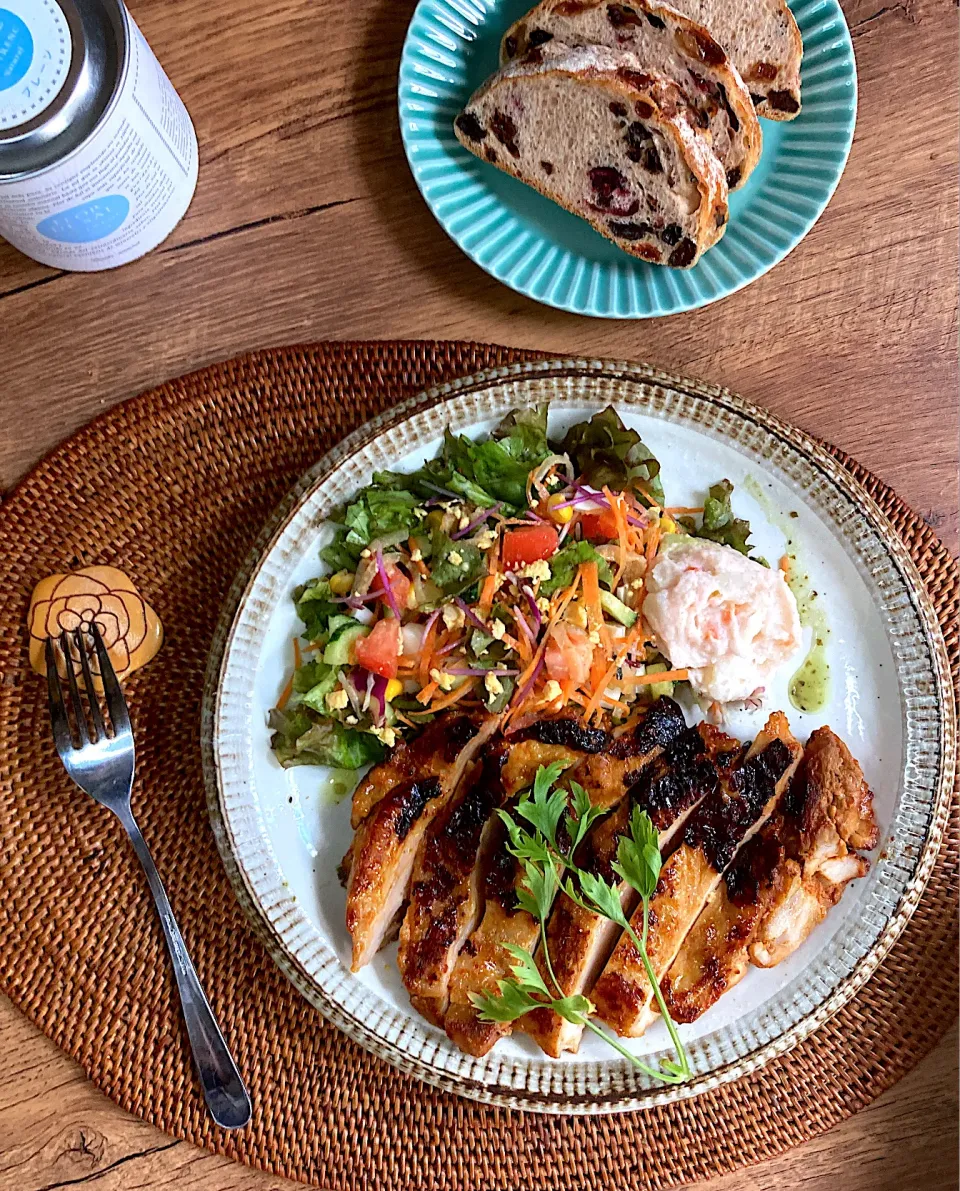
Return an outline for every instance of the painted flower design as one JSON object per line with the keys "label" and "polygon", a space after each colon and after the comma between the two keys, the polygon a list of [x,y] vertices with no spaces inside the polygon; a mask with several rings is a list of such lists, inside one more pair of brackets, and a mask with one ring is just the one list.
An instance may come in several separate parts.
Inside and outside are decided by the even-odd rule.
{"label": "painted flower design", "polygon": [[48,637],[58,637],[62,631],[82,630],[96,622],[117,675],[121,679],[153,658],[162,644],[162,627],[154,611],[146,602],[128,576],[117,568],[96,565],[69,574],[56,574],[43,579],[34,589],[28,614],[31,666],[40,674],[46,674],[45,642]]}

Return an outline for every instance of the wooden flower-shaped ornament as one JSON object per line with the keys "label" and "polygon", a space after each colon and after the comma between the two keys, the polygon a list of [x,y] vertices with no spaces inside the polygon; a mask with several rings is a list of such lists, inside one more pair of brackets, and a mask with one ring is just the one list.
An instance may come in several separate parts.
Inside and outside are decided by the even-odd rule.
{"label": "wooden flower-shaped ornament", "polygon": [[163,636],[162,627],[156,614],[142,597],[133,582],[124,572],[110,566],[92,566],[67,574],[54,574],[38,583],[32,594],[28,616],[30,664],[41,676],[46,673],[45,642],[48,637],[58,638],[62,631],[87,630],[95,621],[119,680],[150,661],[159,650]]}

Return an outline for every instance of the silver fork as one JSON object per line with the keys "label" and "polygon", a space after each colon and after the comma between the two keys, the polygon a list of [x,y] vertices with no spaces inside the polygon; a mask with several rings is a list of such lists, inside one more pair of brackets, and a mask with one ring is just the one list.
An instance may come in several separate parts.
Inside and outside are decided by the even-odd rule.
{"label": "silver fork", "polygon": [[160,877],[131,809],[131,792],[135,769],[135,746],[126,703],[97,626],[90,625],[112,731],[104,723],[81,630],[71,634],[78,656],[92,724],[92,734],[85,714],[67,632],[60,633],[59,643],[64,662],[69,702],[73,710],[77,743],[72,730],[53,640],[48,638],[45,646],[49,700],[55,745],[69,777],[85,792],[114,813],[123,824],[144,869],[157,908],[173,965],[187,1030],[208,1109],[216,1124],[228,1129],[246,1126],[252,1112],[249,1096],[204,993],[178,927]]}

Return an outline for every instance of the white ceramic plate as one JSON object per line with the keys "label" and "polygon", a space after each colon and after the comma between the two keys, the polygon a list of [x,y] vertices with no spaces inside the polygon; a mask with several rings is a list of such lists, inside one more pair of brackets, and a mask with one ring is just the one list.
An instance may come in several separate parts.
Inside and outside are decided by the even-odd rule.
{"label": "white ceramic plate", "polygon": [[[877,506],[826,451],[809,438],[729,394],[625,364],[555,361],[502,369],[432,391],[390,411],[355,433],[311,470],[278,513],[231,592],[211,658],[202,732],[210,808],[221,851],[242,902],[276,960],[301,992],[343,1031],[393,1064],[436,1085],[482,1101],[549,1112],[620,1111],[688,1096],[754,1070],[810,1033],[855,993],[896,940],[918,900],[941,838],[954,765],[954,711],[942,634],[912,563]],[[445,426],[471,434],[487,431],[508,409],[549,399],[554,430],[612,403],[658,457],[671,504],[701,504],[706,486],[726,476],[735,484],[735,510],[750,519],[759,553],[778,559],[788,531],[829,611],[831,694],[819,715],[796,714],[787,701],[787,674],[771,689],[769,706],[785,708],[800,739],[827,722],[849,743],[874,791],[883,837],[868,877],[850,886],[840,904],[800,950],[774,970],[754,970],[697,1023],[680,1028],[696,1075],[688,1085],[663,1089],[589,1035],[577,1055],[556,1061],[545,1058],[524,1035],[504,1040],[482,1061],[464,1055],[411,1009],[396,968],[395,944],[357,975],[349,972],[343,893],[334,871],[350,839],[348,801],[336,806],[325,795],[322,769],[282,769],[271,754],[266,719],[285,682],[298,623],[290,597],[295,586],[321,570],[316,553],[331,533],[324,520],[380,468],[411,469],[436,452]],[[659,1024],[634,1044],[637,1054],[666,1055],[666,1032]],[[745,739],[755,734],[766,711],[738,715],[728,728]]]}

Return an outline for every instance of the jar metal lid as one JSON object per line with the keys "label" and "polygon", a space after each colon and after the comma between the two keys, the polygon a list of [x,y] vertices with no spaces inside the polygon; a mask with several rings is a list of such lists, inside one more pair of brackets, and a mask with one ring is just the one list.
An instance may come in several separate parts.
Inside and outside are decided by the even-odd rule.
{"label": "jar metal lid", "polygon": [[[38,92],[32,81],[45,79],[41,69],[54,70],[46,46],[34,44],[29,27],[17,15],[18,6],[6,9],[0,0],[0,16],[7,16],[6,27],[11,30],[9,41],[25,60],[22,66],[11,58],[9,93],[23,95],[23,122],[0,122],[0,181],[38,172],[63,160],[87,140],[106,111],[122,77],[127,53],[126,14],[121,0],[42,0],[42,6],[61,28],[65,22],[70,41],[68,66],[64,57],[65,76],[49,89],[49,102],[41,89],[39,99],[30,100]],[[36,5],[32,9],[38,20],[44,15]]]}

